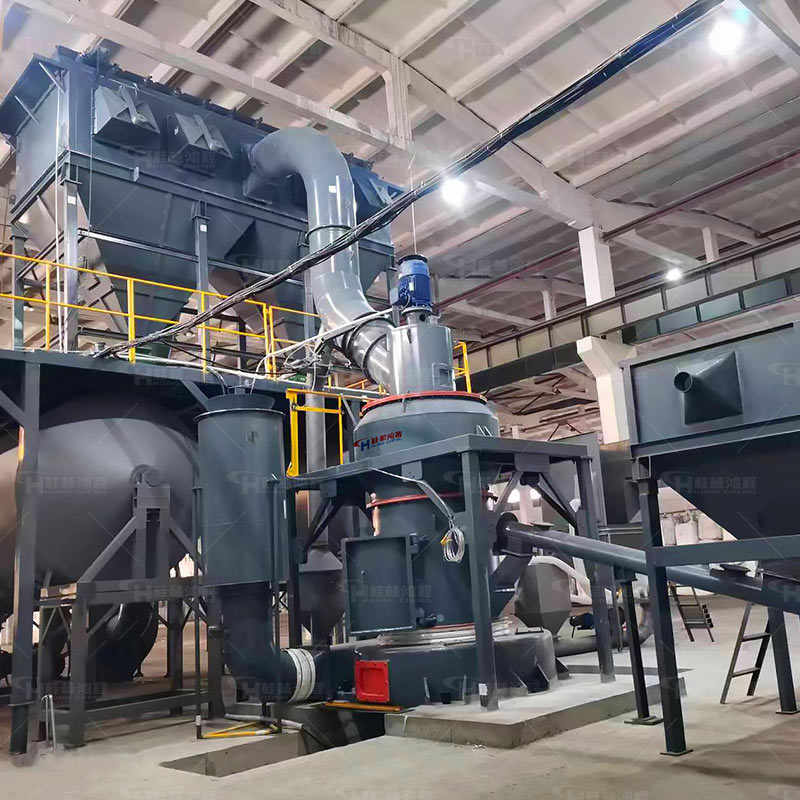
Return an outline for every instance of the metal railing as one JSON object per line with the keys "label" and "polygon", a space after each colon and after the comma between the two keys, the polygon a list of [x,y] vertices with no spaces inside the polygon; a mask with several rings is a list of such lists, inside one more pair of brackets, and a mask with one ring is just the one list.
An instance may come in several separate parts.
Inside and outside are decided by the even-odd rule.
{"label": "metal railing", "polygon": [[[309,389],[288,389],[285,394],[289,403],[290,433],[290,462],[287,472],[287,476],[294,477],[299,476],[300,460],[299,412],[312,413],[337,414],[339,453],[339,464],[344,464],[344,428],[343,424],[344,400],[343,396]],[[300,394],[318,396],[324,398],[321,408],[298,403],[298,399]],[[326,408],[324,404],[326,399],[334,400],[337,404],[337,408]]]}
{"label": "metal railing", "polygon": [[[44,267],[44,279],[41,297],[11,292],[0,292],[0,299],[39,307],[44,311],[44,350],[51,350],[53,316],[55,312],[60,332],[64,326],[60,311],[65,310],[121,318],[127,322],[127,341],[135,340],[137,322],[142,321],[172,325],[177,320],[136,313],[136,287],[144,286],[184,293],[188,302],[195,298],[199,312],[206,310],[208,298],[225,298],[224,294],[85,267],[69,265],[54,261],[9,253],[9,259]],[[258,308],[263,324],[263,333],[204,324],[197,326],[200,336],[200,357],[203,372],[207,372],[212,361],[207,334],[211,332],[238,337],[246,337],[263,342],[263,357],[267,374],[278,375],[277,353],[288,345],[301,342],[276,335],[276,312],[304,317],[319,317],[313,313],[249,299],[243,302]],[[339,453],[339,464],[344,463],[344,395],[298,387],[285,389],[290,411],[290,464],[286,474],[298,476],[300,465],[300,437],[299,412],[337,414]],[[120,287],[113,287],[116,292],[124,291],[119,310],[61,300],[63,269],[120,282]],[[454,348],[454,375],[465,379],[467,391],[471,391],[470,369],[466,342],[457,342]],[[299,403],[299,396],[315,395],[325,399],[320,407]],[[345,388],[357,391],[366,387],[370,381],[364,379]],[[131,347],[128,352],[128,362],[136,363],[136,348]],[[325,408],[325,400],[334,400],[336,408]],[[249,354],[259,358],[262,352],[260,348],[258,352]],[[381,393],[386,394],[385,387],[379,387]],[[57,294],[53,298],[54,284]]]}
{"label": "metal railing", "polygon": [[[140,321],[162,323],[165,327],[174,324],[175,319],[168,319],[137,313],[135,307],[136,286],[145,286],[183,293],[187,294],[187,302],[196,296],[199,312],[206,310],[208,297],[222,299],[225,295],[209,290],[204,290],[156,281],[80,266],[68,265],[57,262],[20,255],[10,255],[9,259],[44,266],[45,270],[43,291],[43,297],[31,296],[14,292],[0,292],[0,299],[36,305],[44,309],[44,350],[51,350],[52,321],[54,309],[60,325],[60,310],[82,312],[126,319],[128,329],[128,342],[136,339],[136,324]],[[72,270],[82,274],[88,274],[121,282],[124,286],[124,311],[70,302],[60,299],[62,270]],[[200,356],[203,372],[207,371],[210,360],[207,333],[211,332],[238,337],[247,337],[264,342],[264,357],[269,364],[272,352],[276,349],[270,335],[275,326],[270,326],[271,308],[264,302],[248,299],[243,302],[259,308],[264,327],[264,333],[226,328],[205,324],[197,326],[200,333]],[[136,360],[136,348],[130,348],[127,359],[133,364]],[[57,296],[53,297],[54,274]]]}
{"label": "metal railing", "polygon": [[454,375],[456,379],[463,377],[465,381],[465,387],[467,392],[472,392],[470,369],[466,342],[460,341],[455,344],[454,349]]}
{"label": "metal railing", "polygon": [[298,344],[300,340],[292,340],[275,336],[275,320],[274,315],[276,311],[311,318],[319,319],[319,315],[310,312],[279,306],[268,306],[268,313],[265,328],[268,334],[270,345],[271,343],[270,354],[267,360],[267,369],[272,375],[277,374],[277,360],[275,354],[282,346],[294,344]]}

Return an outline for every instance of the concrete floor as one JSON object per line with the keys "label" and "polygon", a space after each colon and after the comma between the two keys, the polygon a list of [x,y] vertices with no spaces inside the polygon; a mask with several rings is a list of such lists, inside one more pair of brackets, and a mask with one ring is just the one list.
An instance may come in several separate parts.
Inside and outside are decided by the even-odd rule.
{"label": "concrete floor", "polygon": [[[515,798],[559,798],[563,800],[651,800],[691,796],[704,798],[800,800],[800,716],[777,716],[776,686],[770,658],[766,665],[755,699],[743,700],[747,679],[735,681],[729,705],[719,706],[718,700],[743,606],[726,598],[710,598],[717,642],[712,644],[703,631],[691,645],[678,623],[676,629],[679,665],[692,671],[685,674],[688,696],[684,702],[688,741],[694,752],[678,759],[661,756],[663,729],[624,725],[622,716],[511,750],[502,750],[393,737],[384,737],[219,779],[162,768],[159,763],[208,745],[194,742],[192,721],[154,720],[101,740],[81,750],[42,756],[32,768],[14,768],[6,761],[0,762],[0,784],[6,797],[17,793],[28,798],[122,798],[126,800],[180,800],[260,796],[297,799],[323,794],[337,800],[441,800],[490,797]],[[796,667],[800,662],[800,626],[793,616],[787,625]],[[752,615],[753,628],[760,627],[766,614],[759,608]],[[652,642],[644,650],[646,665],[655,664]],[[592,656],[581,656],[572,662],[591,663]],[[97,731],[103,737],[116,729]],[[627,663],[627,653],[617,657]]]}

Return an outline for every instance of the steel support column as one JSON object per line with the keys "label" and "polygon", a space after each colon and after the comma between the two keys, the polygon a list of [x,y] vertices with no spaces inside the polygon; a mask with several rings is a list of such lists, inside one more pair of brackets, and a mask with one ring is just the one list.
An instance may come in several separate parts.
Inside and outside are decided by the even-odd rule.
{"label": "steel support column", "polygon": [[[603,579],[609,572],[609,568],[593,562],[585,562],[585,567],[590,583],[594,621],[597,640],[597,649],[599,666],[602,683],[615,681],[609,613],[605,593],[606,587],[611,581]],[[589,459],[583,458],[576,461],[581,506],[576,513],[577,534],[598,541],[597,520],[594,502],[594,494],[591,473],[591,465]]]}
{"label": "steel support column", "polygon": [[[313,411],[305,414],[306,471],[310,472],[325,469],[327,465],[327,441],[326,436],[327,414]],[[303,317],[304,338],[309,339],[315,335],[317,326],[317,318],[307,315],[315,312],[314,300],[311,288],[311,273],[307,271],[304,275],[304,303],[303,308],[306,313]],[[309,533],[311,533],[311,522],[316,514],[320,499],[317,493],[311,492],[309,496],[307,505],[309,525]],[[325,397],[308,393],[305,397],[305,405],[310,408],[324,409],[325,405]],[[318,391],[324,387],[324,377],[315,373],[307,378],[308,388]],[[318,540],[322,544],[327,542],[327,532]]]}
{"label": "steel support column", "polygon": [[[680,690],[666,569],[655,565],[648,559],[648,577],[654,624],[654,632],[664,724],[666,747],[664,754],[678,756],[690,752],[686,745]],[[638,485],[642,520],[644,545],[646,553],[653,547],[661,547],[663,543],[658,506],[658,481],[651,477],[638,479]]]}
{"label": "steel support column", "polygon": [[475,627],[480,704],[489,711],[498,709],[496,668],[492,630],[491,602],[489,580],[489,568],[490,544],[487,540],[487,532],[483,523],[483,504],[479,460],[478,453],[465,451],[462,456],[463,488],[465,503],[467,553],[469,560],[473,618]]}
{"label": "steel support column", "polygon": [[37,651],[36,692],[38,731],[36,739],[43,742],[46,738],[46,712],[43,713],[42,700],[45,695],[53,692],[53,680],[56,676],[52,674],[52,666],[59,654],[54,652],[52,645],[53,641],[53,628],[61,622],[56,609],[48,608],[41,608],[39,614],[39,639]]}
{"label": "steel support column", "polygon": [[69,652],[69,709],[68,722],[70,747],[82,747],[85,743],[86,701],[88,688],[87,681],[88,641],[89,614],[85,596],[79,596],[73,606],[71,618]]}
{"label": "steel support column", "polygon": [[293,648],[302,647],[302,633],[299,585],[299,562],[302,556],[297,536],[296,493],[290,493],[287,499],[288,551],[287,599],[289,622],[288,626],[289,642],[289,647]]}
{"label": "steel support column", "polygon": [[[12,300],[12,338],[11,345],[14,350],[24,349],[24,301],[18,300]],[[24,296],[24,287],[21,276],[28,265],[25,261],[15,258],[13,262],[12,293],[18,297]],[[26,256],[25,245],[28,238],[17,228],[13,226],[11,238],[13,256]]]}
{"label": "steel support column", "polygon": [[[183,688],[184,674],[183,651],[183,601],[179,599],[169,599],[167,603],[167,669],[170,680],[170,687],[174,692]],[[170,715],[179,715],[183,712],[181,708],[175,708],[170,711]]]}
{"label": "steel support column", "polygon": [[644,669],[641,650],[635,600],[632,583],[634,576],[624,576],[620,582],[622,587],[627,631],[627,635],[637,712],[637,717],[627,721],[631,724],[654,725],[662,721],[650,713]]}
{"label": "steel support column", "polygon": [[33,690],[33,620],[36,586],[36,550],[38,501],[42,489],[38,472],[40,397],[40,365],[28,362],[24,367],[22,395],[22,416],[19,420],[23,459],[17,474],[18,520],[14,570],[14,628],[10,704],[12,708],[12,727],[10,741],[10,754],[24,754],[27,750],[30,707],[35,697]]}
{"label": "steel support column", "polygon": [[[64,264],[68,266],[78,266],[78,203],[77,182],[65,177],[62,183],[63,188],[64,212]],[[67,351],[77,350],[78,324],[78,311],[74,308],[64,308],[62,334],[64,345]],[[79,300],[79,281],[81,273],[74,269],[62,269],[62,276],[64,288],[63,301],[76,306]]]}
{"label": "steel support column", "polygon": [[785,624],[784,611],[769,606],[768,613],[770,637],[773,651],[779,695],[781,714],[794,714],[798,712],[792,670],[790,654]]}
{"label": "steel support column", "polygon": [[[195,238],[196,272],[196,287],[199,292],[209,291],[209,274],[208,251],[208,220],[204,213],[204,209],[197,209],[193,215]],[[206,356],[208,348],[208,332],[200,328],[198,332],[198,344],[201,349],[201,355]],[[197,311],[205,310],[206,297],[200,294],[197,298]]]}
{"label": "steel support column", "polygon": [[208,690],[209,688],[208,711],[209,718],[224,717],[225,710],[221,682],[224,671],[223,640],[220,604],[218,597],[212,596],[207,598],[206,612],[207,636]]}

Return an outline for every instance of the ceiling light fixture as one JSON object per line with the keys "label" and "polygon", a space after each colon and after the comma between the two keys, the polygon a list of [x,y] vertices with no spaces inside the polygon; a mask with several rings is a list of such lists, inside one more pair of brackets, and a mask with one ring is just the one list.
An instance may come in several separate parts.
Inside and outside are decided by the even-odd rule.
{"label": "ceiling light fixture", "polygon": [[447,179],[442,185],[440,190],[443,198],[449,205],[456,206],[462,205],[467,192],[467,187],[464,181],[457,179]]}
{"label": "ceiling light fixture", "polygon": [[682,278],[683,274],[682,270],[677,267],[673,267],[666,272],[664,276],[666,280],[674,282],[678,281]]}
{"label": "ceiling light fixture", "polygon": [[733,18],[727,16],[718,20],[713,27],[708,37],[708,43],[712,51],[723,57],[729,57],[733,55],[738,51],[742,44],[744,39],[744,28],[742,24]]}

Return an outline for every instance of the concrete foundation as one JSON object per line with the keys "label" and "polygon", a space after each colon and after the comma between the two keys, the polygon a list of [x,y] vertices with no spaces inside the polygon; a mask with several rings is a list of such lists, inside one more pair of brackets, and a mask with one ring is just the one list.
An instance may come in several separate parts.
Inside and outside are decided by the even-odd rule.
{"label": "concrete foundation", "polygon": [[[719,697],[744,604],[727,598],[709,597],[717,641],[700,638],[691,644],[675,616],[676,647],[689,694],[685,707],[688,741],[694,752],[677,760],[660,755],[665,741],[662,726],[644,727],[624,724],[630,713],[563,732],[511,750],[395,736],[385,736],[220,777],[165,768],[162,763],[208,752],[209,741],[194,741],[193,717],[152,719],[134,723],[105,723],[93,730],[94,740],[88,747],[66,753],[40,752],[31,768],[13,768],[5,751],[0,753],[0,782],[5,796],[39,800],[58,798],[89,800],[231,800],[266,795],[272,800],[323,797],[327,800],[470,800],[489,797],[517,800],[556,798],[574,800],[667,800],[686,797],[750,800],[754,797],[797,800],[800,783],[797,754],[800,716],[778,716],[775,674],[769,654],[754,698],[746,698],[747,678],[734,682],[728,704],[719,706]],[[786,617],[787,632],[795,664],[800,658],[800,628],[795,617]],[[569,659],[570,666],[595,667],[595,653]],[[743,646],[742,665],[751,663],[759,644],[753,641]],[[649,640],[642,651],[647,668],[655,665],[655,651]],[[620,676],[628,663],[628,653],[613,654]],[[754,630],[765,621],[764,609],[756,609],[752,621]],[[7,731],[8,709],[0,708],[0,725]],[[560,682],[554,693],[569,690],[568,682]]]}
{"label": "concrete foundation", "polygon": [[278,735],[259,737],[244,742],[236,739],[218,740],[212,745],[208,739],[203,742],[212,748],[202,752],[162,762],[160,766],[196,774],[217,777],[222,777],[281,762],[319,750],[308,736],[298,731],[286,731]]}
{"label": "concrete foundation", "polygon": [[[505,699],[497,711],[485,712],[478,703],[422,706],[407,712],[387,715],[385,721],[386,734],[445,742],[511,749],[622,714],[635,713],[635,699],[631,675],[619,674],[614,683],[601,683],[596,668],[578,667],[571,677],[557,682],[550,691]],[[646,677],[650,704],[659,703],[658,679],[653,669]]]}

